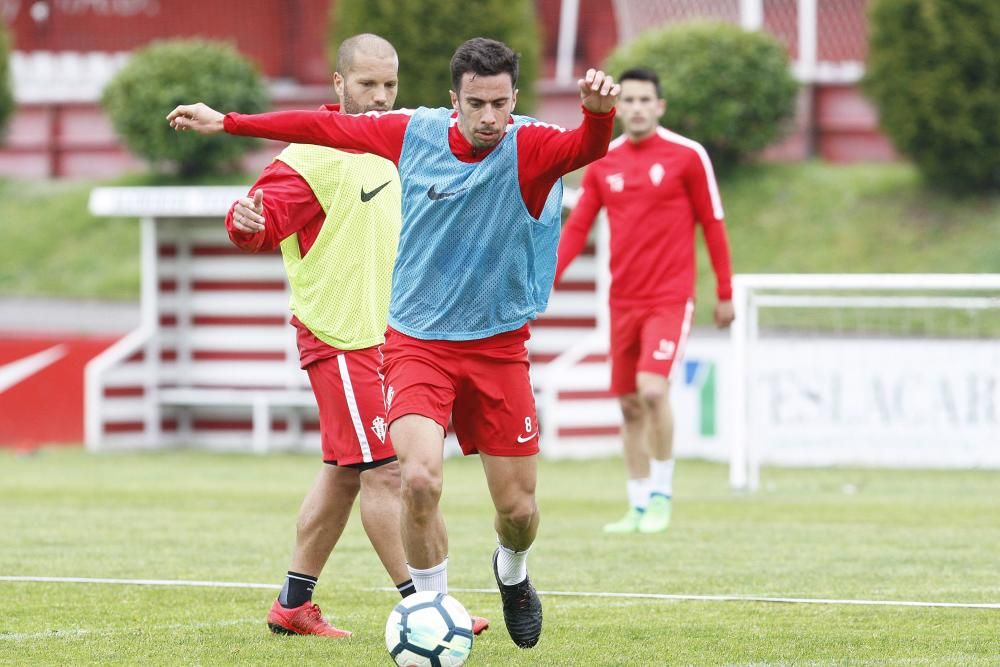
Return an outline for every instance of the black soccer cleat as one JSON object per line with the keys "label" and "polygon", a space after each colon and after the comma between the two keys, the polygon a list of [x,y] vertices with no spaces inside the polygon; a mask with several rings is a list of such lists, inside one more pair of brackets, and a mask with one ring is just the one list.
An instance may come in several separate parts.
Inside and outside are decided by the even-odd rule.
{"label": "black soccer cleat", "polygon": [[493,569],[501,596],[505,623],[510,636],[516,645],[522,648],[531,648],[537,644],[541,635],[543,615],[541,602],[534,587],[530,582],[530,578],[526,577],[524,581],[514,585],[505,585],[501,582],[497,567],[499,548],[493,554]]}

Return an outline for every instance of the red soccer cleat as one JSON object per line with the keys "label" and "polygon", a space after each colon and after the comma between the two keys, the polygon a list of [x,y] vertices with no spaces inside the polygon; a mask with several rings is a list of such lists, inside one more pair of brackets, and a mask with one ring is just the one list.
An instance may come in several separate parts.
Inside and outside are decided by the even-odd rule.
{"label": "red soccer cleat", "polygon": [[271,631],[277,634],[294,635],[316,635],[334,638],[345,638],[353,636],[350,631],[340,629],[330,624],[323,616],[319,607],[311,602],[307,602],[297,608],[284,608],[276,599],[267,615],[267,624]]}
{"label": "red soccer cleat", "polygon": [[489,627],[489,620],[485,618],[476,616],[471,616],[472,624],[472,630],[474,635],[477,636],[479,635]]}

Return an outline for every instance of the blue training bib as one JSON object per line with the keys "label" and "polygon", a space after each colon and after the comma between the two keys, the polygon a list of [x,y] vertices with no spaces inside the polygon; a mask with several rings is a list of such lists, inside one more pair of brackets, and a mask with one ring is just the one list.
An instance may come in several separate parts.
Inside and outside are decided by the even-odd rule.
{"label": "blue training bib", "polygon": [[403,221],[393,281],[388,325],[403,333],[419,339],[474,340],[517,329],[545,309],[554,278],[561,217],[562,183],[558,180],[551,190],[539,220],[532,217],[525,206],[518,179],[517,136],[519,128],[533,120],[519,115],[495,149],[480,163],[464,163],[453,155],[448,144],[451,110],[419,108],[408,123],[398,169],[403,188],[402,205]]}

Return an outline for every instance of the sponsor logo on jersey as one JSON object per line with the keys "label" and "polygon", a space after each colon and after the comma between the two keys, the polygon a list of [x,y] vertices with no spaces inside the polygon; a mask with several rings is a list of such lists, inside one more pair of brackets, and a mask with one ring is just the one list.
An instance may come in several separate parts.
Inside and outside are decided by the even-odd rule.
{"label": "sponsor logo on jersey", "polygon": [[362,186],[360,198],[362,202],[368,202],[373,198],[383,189],[391,183],[391,181],[387,181],[369,192],[366,192]]}
{"label": "sponsor logo on jersey", "polygon": [[427,193],[428,198],[435,201],[454,196],[463,192],[469,189],[468,187],[463,188],[450,192],[440,192],[436,191],[436,187],[432,184],[428,190]]}
{"label": "sponsor logo on jersey", "polygon": [[624,174],[620,173],[613,174],[610,174],[605,178],[611,192],[622,192],[624,189]]}
{"label": "sponsor logo on jersey", "polygon": [[661,339],[659,343],[659,348],[653,351],[652,354],[653,358],[657,360],[663,361],[672,359],[676,350],[676,344],[672,341],[665,339]]}
{"label": "sponsor logo on jersey", "polygon": [[373,419],[371,428],[380,441],[384,443],[387,430],[387,425],[385,419],[380,416]]}

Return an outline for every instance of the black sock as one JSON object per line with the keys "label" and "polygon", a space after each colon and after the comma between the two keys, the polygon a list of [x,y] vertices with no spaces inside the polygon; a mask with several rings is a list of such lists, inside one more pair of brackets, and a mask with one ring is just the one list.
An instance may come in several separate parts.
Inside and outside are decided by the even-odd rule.
{"label": "black sock", "polygon": [[415,593],[416,591],[415,587],[411,578],[407,580],[396,585],[397,590],[400,594],[403,599]]}
{"label": "black sock", "polygon": [[312,594],[318,579],[317,577],[289,571],[285,580],[278,599],[280,604],[286,608],[293,608],[298,607],[311,600]]}

